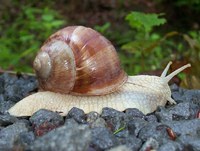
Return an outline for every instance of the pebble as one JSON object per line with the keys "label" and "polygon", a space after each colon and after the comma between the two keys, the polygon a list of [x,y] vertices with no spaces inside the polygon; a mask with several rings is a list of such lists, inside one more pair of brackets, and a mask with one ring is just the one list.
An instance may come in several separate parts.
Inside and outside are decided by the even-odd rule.
{"label": "pebble", "polygon": [[155,113],[157,117],[162,123],[162,121],[171,120],[169,121],[176,120],[176,121],[181,120],[192,119],[196,118],[196,116],[200,108],[199,109],[198,105],[192,103],[186,102],[182,103],[180,103],[175,106],[169,107],[171,108],[166,109],[162,107],[161,109],[160,107],[160,111],[158,111]]}
{"label": "pebble", "polygon": [[101,128],[92,128],[91,130],[92,134],[91,132],[92,136],[91,145],[92,146],[98,150],[103,150],[110,149],[112,147],[119,145],[119,143],[117,139],[113,134],[114,133],[110,133],[112,132],[108,130],[108,129],[100,127]]}
{"label": "pebble", "polygon": [[86,115],[83,110],[77,108],[73,108],[66,117],[62,117],[58,113],[46,110],[41,110],[37,112],[31,117],[27,117],[19,118],[8,115],[7,110],[22,98],[37,90],[37,82],[35,77],[23,76],[17,76],[6,74],[2,74],[0,77],[0,150],[3,151],[11,150],[38,151],[52,151],[56,150],[60,151],[64,150],[91,151],[124,151],[134,150],[145,151],[151,150],[164,151],[180,151],[184,150],[199,151],[200,129],[200,90],[189,90],[181,88],[176,85],[171,85],[172,96],[177,103],[176,105],[170,105],[168,104],[164,107],[160,107],[153,113],[145,115],[137,109],[129,108],[122,112],[107,107],[103,109],[101,115],[95,112],[91,112]]}
{"label": "pebble", "polygon": [[150,151],[157,150],[159,146],[159,142],[155,139],[151,137],[149,137],[142,146],[140,150],[141,151]]}
{"label": "pebble", "polygon": [[133,150],[129,148],[125,145],[120,145],[118,146],[108,150],[106,151],[131,151]]}
{"label": "pebble", "polygon": [[33,126],[34,132],[36,135],[37,136],[41,136],[45,134],[53,129],[54,129],[64,124],[64,120],[62,116],[55,112],[44,109],[42,109],[36,112],[30,117],[30,121],[32,125]]}
{"label": "pebble", "polygon": [[128,129],[130,134],[136,136],[138,136],[139,131],[148,124],[148,122],[142,119],[134,119],[128,122]]}
{"label": "pebble", "polygon": [[14,145],[15,140],[19,137],[20,134],[24,132],[28,132],[29,130],[29,128],[26,123],[21,122],[17,122],[13,124],[8,126],[0,131],[0,149],[1,151],[8,150],[12,150],[12,149]]}
{"label": "pebble", "polygon": [[145,116],[142,112],[135,108],[128,108],[130,109],[126,109],[125,112],[126,117],[130,120],[131,120],[135,118],[140,118],[144,119],[145,117]]}
{"label": "pebble", "polygon": [[175,121],[168,121],[164,122],[164,124],[171,128],[176,134],[176,135],[180,136],[181,135],[197,135],[195,134],[199,133],[200,127],[200,120],[198,119],[191,119],[193,120],[189,120]]}
{"label": "pebble", "polygon": [[68,113],[66,118],[72,118],[78,122],[79,123],[87,123],[86,120],[86,116],[83,110],[75,107],[73,107]]}
{"label": "pebble", "polygon": [[181,135],[178,139],[178,141],[182,143],[186,151],[186,149],[189,149],[193,151],[199,151],[200,149],[200,136],[196,136],[186,135]]}
{"label": "pebble", "polygon": [[18,120],[17,118],[8,114],[0,114],[0,126],[5,127],[14,123]]}
{"label": "pebble", "polygon": [[138,138],[134,136],[130,135],[130,136],[123,139],[120,139],[120,143],[125,145],[132,150],[135,151],[139,150],[142,145],[142,143],[141,139]]}
{"label": "pebble", "polygon": [[64,125],[48,133],[47,134],[37,138],[34,142],[30,147],[30,150],[33,151],[76,151],[88,151],[89,145],[91,138],[91,133],[88,127],[84,126],[85,125],[75,126]]}
{"label": "pebble", "polygon": [[160,142],[162,142],[162,139],[166,139],[164,138],[170,139],[169,135],[168,134],[166,128],[167,130],[167,126],[163,124],[159,123],[152,124],[154,123],[150,123],[148,124],[142,128],[139,132],[138,137],[144,141],[146,141],[149,139],[147,138],[152,138]]}

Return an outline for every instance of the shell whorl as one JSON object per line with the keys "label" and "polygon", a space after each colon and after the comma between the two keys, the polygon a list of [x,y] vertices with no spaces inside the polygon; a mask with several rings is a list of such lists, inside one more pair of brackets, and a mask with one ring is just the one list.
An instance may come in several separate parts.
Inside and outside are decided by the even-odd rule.
{"label": "shell whorl", "polygon": [[[114,91],[124,84],[127,80],[127,76],[121,67],[119,59],[116,51],[112,44],[107,39],[97,32],[89,28],[81,26],[70,26],[60,30],[51,36],[44,44],[36,57],[34,62],[34,66],[38,79],[41,89],[55,92],[76,94],[87,95],[99,95],[106,94],[110,93]],[[47,68],[43,67],[47,65]]]}

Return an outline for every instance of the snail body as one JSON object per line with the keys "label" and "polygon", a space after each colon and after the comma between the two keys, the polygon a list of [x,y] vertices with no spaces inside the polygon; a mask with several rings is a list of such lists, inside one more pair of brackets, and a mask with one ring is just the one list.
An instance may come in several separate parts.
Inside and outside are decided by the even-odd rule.
{"label": "snail body", "polygon": [[61,113],[61,115],[66,115],[72,107],[76,107],[82,109],[87,113],[91,111],[101,112],[102,107],[110,107],[122,111],[128,108],[137,108],[146,114],[155,111],[158,106],[163,106],[167,103],[165,102],[176,103],[171,97],[171,92],[168,83],[174,76],[186,68],[190,66],[190,64],[181,67],[167,76],[167,72],[171,64],[171,61],[165,69],[160,77],[156,76],[141,75],[135,76],[129,76],[121,69],[119,60],[116,52],[114,48],[108,40],[92,29],[81,26],[71,26],[63,29],[55,33],[45,42],[34,61],[34,69],[36,70],[36,74],[38,78],[40,89],[43,91],[31,95],[23,99],[8,110],[9,114],[16,116],[30,116],[39,109],[47,109]]}

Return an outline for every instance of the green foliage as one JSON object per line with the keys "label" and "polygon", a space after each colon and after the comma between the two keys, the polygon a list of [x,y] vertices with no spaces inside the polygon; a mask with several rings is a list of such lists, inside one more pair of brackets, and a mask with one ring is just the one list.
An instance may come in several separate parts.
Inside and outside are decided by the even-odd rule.
{"label": "green foliage", "polygon": [[8,68],[20,71],[31,71],[31,69],[33,58],[41,45],[52,32],[61,27],[65,23],[58,14],[57,12],[47,7],[42,9],[43,8],[38,8],[26,5],[24,6],[19,6],[19,11],[17,15],[14,14],[14,16],[5,14],[3,15],[4,19],[1,24],[0,29],[5,29],[1,31],[0,48],[0,60],[1,64],[0,67],[5,69],[9,69]]}
{"label": "green foliage", "polygon": [[[129,24],[132,30],[135,31],[134,38],[133,38],[129,41],[125,43],[121,46],[122,50],[124,50],[128,53],[124,56],[123,54],[120,56],[124,65],[126,69],[129,74],[137,74],[143,71],[147,70],[156,69],[160,67],[158,60],[161,59],[165,58],[165,57],[169,52],[169,50],[167,50],[163,51],[161,47],[159,46],[163,41],[169,37],[173,36],[176,32],[167,33],[164,37],[162,37],[157,33],[152,33],[153,29],[157,26],[160,26],[166,23],[166,19],[162,18],[161,19],[162,14],[147,14],[139,12],[132,12],[126,16],[125,19]],[[128,56],[133,56],[129,58],[131,59],[122,59],[127,57]]]}
{"label": "green foliage", "polygon": [[103,34],[106,34],[111,25],[110,22],[108,22],[104,24],[101,26],[97,25],[93,28]]}
{"label": "green foliage", "polygon": [[154,26],[159,26],[165,23],[166,23],[166,19],[162,18],[158,18],[164,14],[147,14],[140,12],[132,12],[128,14],[125,19],[126,19],[131,27],[137,29],[137,31],[142,32],[148,33],[151,32]]}

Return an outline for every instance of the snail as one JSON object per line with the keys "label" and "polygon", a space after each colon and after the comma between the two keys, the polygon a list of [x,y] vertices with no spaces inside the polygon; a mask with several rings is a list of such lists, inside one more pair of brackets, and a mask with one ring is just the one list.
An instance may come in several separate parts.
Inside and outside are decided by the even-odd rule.
{"label": "snail", "polygon": [[109,40],[93,29],[81,26],[70,26],[62,29],[50,36],[42,46],[35,59],[33,65],[39,82],[39,86],[42,91],[36,93],[28,96],[17,103],[7,111],[12,115],[17,116],[31,116],[32,114],[40,109],[46,109],[58,112],[62,115],[65,116],[71,108],[76,107],[82,109],[87,113],[91,111],[101,112],[103,107],[110,107],[120,111],[122,111],[128,108],[137,108],[145,114],[155,111],[158,106],[164,106],[168,101],[173,104],[177,103],[171,98],[171,92],[168,83],[173,77],[186,68],[192,66],[189,64],[183,66],[168,75],[167,74],[169,68],[172,62],[169,62],[160,77],[156,76],[144,75],[128,76],[121,67],[119,59],[116,50]]}

